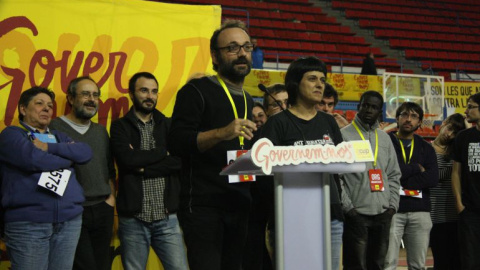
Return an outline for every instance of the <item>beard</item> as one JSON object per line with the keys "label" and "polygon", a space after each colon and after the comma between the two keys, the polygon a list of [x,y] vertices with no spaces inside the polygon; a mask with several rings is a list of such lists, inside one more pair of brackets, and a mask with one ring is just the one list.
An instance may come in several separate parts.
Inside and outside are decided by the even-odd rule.
{"label": "beard", "polygon": [[[229,63],[223,59],[221,55],[219,55],[218,60],[218,73],[226,78],[233,83],[239,83],[243,82],[245,77],[250,73],[252,63],[245,57],[241,57]],[[238,64],[245,64],[248,66],[245,68],[239,68],[234,66]]]}
{"label": "beard", "polygon": [[[152,99],[146,99],[142,101],[137,100],[139,99],[134,98],[133,103],[135,110],[136,111],[146,115],[151,113],[155,110],[156,106],[156,101],[155,101]],[[145,102],[149,102],[153,103],[153,106],[151,108],[143,106],[143,103],[147,103]]]}
{"label": "beard", "polygon": [[[93,102],[85,102],[82,107],[78,108],[79,109],[74,109],[74,113],[76,117],[80,119],[89,120],[97,113],[98,109],[98,105],[96,104],[92,101]],[[95,110],[93,112],[87,111],[85,110],[85,106],[90,106],[95,107]]]}

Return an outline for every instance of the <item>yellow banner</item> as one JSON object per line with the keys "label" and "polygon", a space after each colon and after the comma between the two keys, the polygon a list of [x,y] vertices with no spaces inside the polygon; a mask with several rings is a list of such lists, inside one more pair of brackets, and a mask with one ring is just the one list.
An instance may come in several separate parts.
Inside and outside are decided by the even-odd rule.
{"label": "yellow banner", "polygon": [[137,0],[1,0],[0,5],[0,130],[9,125],[18,123],[16,108],[21,92],[35,85],[48,87],[54,91],[57,97],[54,115],[64,115],[66,106],[65,91],[70,80],[79,76],[88,75],[98,82],[102,92],[98,114],[93,120],[109,127],[111,119],[124,115],[131,105],[128,95],[128,80],[135,72],[148,71],[155,75],[159,83],[158,109],[170,115],[173,108],[176,93],[191,74],[198,72],[212,72],[209,48],[209,40],[214,30],[219,27],[221,18],[221,6],[189,6]]}
{"label": "yellow banner", "polygon": [[[476,93],[480,92],[480,83],[476,82],[445,82],[445,102],[448,114],[456,113],[460,113],[464,114],[467,106],[467,101],[468,97]],[[431,89],[432,93],[436,93],[440,91],[440,86],[437,84],[432,84]]]}
{"label": "yellow banner", "polygon": [[328,81],[337,91],[339,95],[339,100],[346,101],[359,101],[360,97],[365,91],[372,90],[382,93],[382,76],[374,76],[354,74],[342,74],[332,73],[328,75]]}
{"label": "yellow banner", "polygon": [[[345,101],[358,101],[362,93],[368,90],[373,90],[382,93],[382,76],[372,76],[353,74],[345,74],[329,73],[327,76],[327,81],[334,86],[339,95],[339,99]],[[268,70],[253,70],[246,78],[244,87],[251,95],[259,97],[263,96],[263,92],[258,89],[258,84],[263,84],[266,86],[279,83],[284,83],[286,71]]]}

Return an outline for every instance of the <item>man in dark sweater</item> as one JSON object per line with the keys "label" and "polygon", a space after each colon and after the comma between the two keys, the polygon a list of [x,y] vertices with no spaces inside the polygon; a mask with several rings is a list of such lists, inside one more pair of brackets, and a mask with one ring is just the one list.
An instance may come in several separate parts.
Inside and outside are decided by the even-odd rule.
{"label": "man in dark sweater", "polygon": [[236,21],[228,21],[213,33],[210,44],[213,67],[219,73],[215,76],[191,80],[178,92],[172,118],[172,125],[169,137],[169,149],[171,153],[182,157],[182,185],[180,201],[179,219],[183,230],[188,253],[189,266],[191,270],[203,269],[208,270],[240,270],[242,263],[242,252],[246,237],[248,216],[251,202],[248,183],[228,184],[228,177],[219,175],[221,169],[227,165],[227,151],[246,149],[250,149],[250,141],[256,128],[255,124],[250,120],[254,101],[243,88],[244,78],[251,70],[251,52],[253,48],[243,23]]}
{"label": "man in dark sweater", "polygon": [[112,148],[119,170],[119,188],[117,200],[117,211],[119,215],[119,236],[122,249],[122,261],[124,269],[131,270],[146,269],[150,246],[155,251],[165,270],[184,270],[188,268],[182,236],[176,213],[178,208],[178,198],[180,190],[180,183],[178,175],[181,165],[180,159],[171,155],[167,151],[167,138],[170,122],[161,112],[155,109],[158,96],[158,82],[152,74],[144,72],[134,74],[129,82],[129,95],[134,105],[125,116],[113,122],[111,128],[111,138]]}
{"label": "man in dark sweater", "polygon": [[407,253],[407,261],[409,269],[425,269],[425,264],[429,241],[429,237],[432,226],[430,214],[430,193],[429,188],[435,187],[438,183],[438,169],[435,151],[431,145],[422,138],[414,133],[420,126],[423,119],[423,110],[418,104],[410,102],[405,102],[396,110],[396,117],[398,128],[398,132],[393,132],[389,133],[397,155],[399,165],[402,173],[401,181],[399,210],[393,217],[390,229],[390,241],[385,265],[385,269],[393,270],[397,268],[400,244],[403,239]]}
{"label": "man in dark sweater", "polygon": [[114,183],[115,179],[115,170],[110,150],[109,137],[105,127],[91,121],[92,117],[97,113],[100,91],[95,81],[88,77],[79,77],[70,82],[67,92],[67,100],[72,110],[67,114],[51,121],[50,128],[59,130],[69,135],[73,140],[87,143],[93,151],[93,157],[88,163],[81,165],[75,165],[75,172],[78,180],[84,190],[85,199],[81,233],[75,255],[73,269],[98,270],[111,269],[110,243],[112,235],[115,199]]}

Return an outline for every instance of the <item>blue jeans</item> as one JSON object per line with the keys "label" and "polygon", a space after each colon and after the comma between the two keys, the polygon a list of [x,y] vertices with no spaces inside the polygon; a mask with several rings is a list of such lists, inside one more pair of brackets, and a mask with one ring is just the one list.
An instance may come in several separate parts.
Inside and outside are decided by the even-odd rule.
{"label": "blue jeans", "polygon": [[57,223],[15,222],[9,222],[5,224],[5,234],[7,251],[11,261],[11,270],[63,270],[72,268],[75,252],[81,229],[82,220],[82,216],[80,215],[67,222]]}
{"label": "blue jeans", "polygon": [[170,214],[168,218],[161,220],[148,223],[135,218],[119,217],[119,235],[122,251],[122,262],[125,270],[132,270],[145,269],[148,258],[150,246],[151,246],[159,258],[165,270],[184,270],[188,269],[185,251],[181,232],[176,214]]}
{"label": "blue jeans", "polygon": [[332,266],[332,270],[339,270],[340,268],[340,263],[341,251],[343,232],[344,225],[343,222],[335,219],[331,221],[331,250]]}

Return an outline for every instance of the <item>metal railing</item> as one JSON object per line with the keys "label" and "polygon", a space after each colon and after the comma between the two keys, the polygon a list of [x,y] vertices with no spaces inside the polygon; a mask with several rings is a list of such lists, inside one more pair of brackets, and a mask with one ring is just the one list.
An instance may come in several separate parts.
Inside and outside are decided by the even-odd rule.
{"label": "metal railing", "polygon": [[[360,66],[364,60],[358,58],[340,57],[329,57],[321,55],[312,55],[317,57],[321,60],[328,62],[336,62],[340,68],[340,73],[344,73],[344,67],[346,67],[346,62],[358,62]],[[282,63],[280,60],[281,58],[285,59],[292,58],[292,60],[301,57],[311,56],[308,54],[280,53],[264,52],[264,55],[271,56],[275,59],[276,69],[280,70],[283,69],[280,65]],[[377,64],[381,63],[390,64],[394,64],[398,65],[400,69],[400,73],[403,73],[404,71],[411,63],[407,63],[396,60],[382,59],[374,59]]]}

